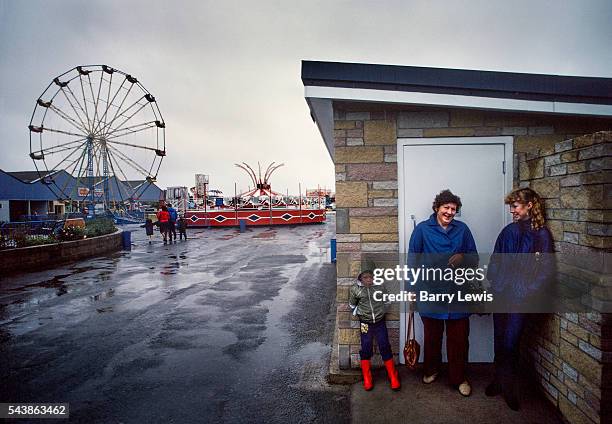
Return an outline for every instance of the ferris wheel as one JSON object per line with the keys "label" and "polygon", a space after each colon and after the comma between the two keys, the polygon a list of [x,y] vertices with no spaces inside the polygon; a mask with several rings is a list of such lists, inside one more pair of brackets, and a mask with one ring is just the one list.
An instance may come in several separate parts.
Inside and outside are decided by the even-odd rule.
{"label": "ferris wheel", "polygon": [[79,204],[102,206],[107,211],[128,208],[140,199],[149,186],[155,182],[163,159],[166,154],[165,139],[165,124],[155,98],[134,76],[106,65],[89,65],[75,67],[54,78],[37,100],[29,123],[30,141],[30,155],[43,182],[61,199]]}

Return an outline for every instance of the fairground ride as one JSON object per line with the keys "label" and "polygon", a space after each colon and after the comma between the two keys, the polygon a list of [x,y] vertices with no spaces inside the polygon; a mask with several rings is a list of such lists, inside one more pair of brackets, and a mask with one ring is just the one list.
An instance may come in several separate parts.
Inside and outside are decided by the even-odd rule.
{"label": "fairground ride", "polygon": [[165,124],[155,97],[132,75],[106,65],[87,65],[75,67],[54,78],[36,101],[29,125],[30,139],[30,156],[42,180],[59,199],[65,201],[68,211],[85,210],[90,216],[101,213],[125,216],[140,208],[143,195],[156,180],[162,161],[166,154]]}
{"label": "fairground ride", "polygon": [[253,188],[239,194],[235,193],[229,204],[205,201],[203,203],[203,209],[190,209],[185,212],[185,217],[189,226],[213,226],[238,226],[242,220],[247,225],[284,225],[318,223],[326,222],[325,198],[314,199],[302,196],[300,187],[300,195],[296,196],[285,195],[272,190],[270,179],[273,172],[284,165],[273,162],[263,172],[258,162],[258,172],[244,162],[235,165],[246,172],[250,178]]}

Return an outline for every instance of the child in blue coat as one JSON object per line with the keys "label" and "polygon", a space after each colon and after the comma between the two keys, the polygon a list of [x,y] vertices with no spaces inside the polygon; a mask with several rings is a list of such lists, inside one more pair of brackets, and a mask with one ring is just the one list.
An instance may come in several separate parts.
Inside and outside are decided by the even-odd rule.
{"label": "child in blue coat", "polygon": [[147,235],[149,239],[149,243],[151,243],[154,232],[153,223],[151,219],[146,219],[146,220],[145,224],[141,225],[141,228],[145,228],[146,232],[146,236]]}

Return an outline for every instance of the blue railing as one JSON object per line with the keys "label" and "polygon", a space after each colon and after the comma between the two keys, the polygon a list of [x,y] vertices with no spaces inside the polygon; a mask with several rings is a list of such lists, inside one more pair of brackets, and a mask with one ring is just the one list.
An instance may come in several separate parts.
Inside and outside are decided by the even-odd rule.
{"label": "blue railing", "polygon": [[80,212],[70,212],[72,213],[60,214],[46,214],[24,215],[20,215],[19,220],[13,222],[34,222],[43,221],[60,220],[76,218],[84,218],[87,216]]}
{"label": "blue railing", "polygon": [[128,211],[124,213],[113,213],[112,216],[116,224],[121,225],[126,224],[141,223],[145,223],[145,216],[144,212],[140,211]]}

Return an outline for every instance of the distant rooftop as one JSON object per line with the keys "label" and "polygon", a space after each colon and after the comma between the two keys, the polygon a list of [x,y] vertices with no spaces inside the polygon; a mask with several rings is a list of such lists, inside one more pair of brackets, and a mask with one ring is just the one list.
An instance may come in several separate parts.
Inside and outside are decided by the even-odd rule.
{"label": "distant rooftop", "polygon": [[39,173],[38,171],[18,171],[14,172],[6,172],[16,178],[24,182],[29,183],[37,180],[51,173],[43,170]]}

